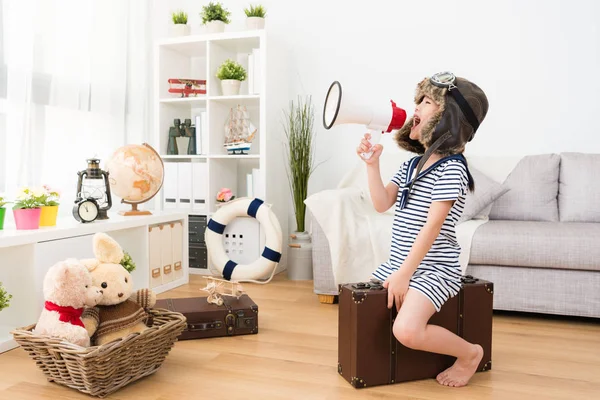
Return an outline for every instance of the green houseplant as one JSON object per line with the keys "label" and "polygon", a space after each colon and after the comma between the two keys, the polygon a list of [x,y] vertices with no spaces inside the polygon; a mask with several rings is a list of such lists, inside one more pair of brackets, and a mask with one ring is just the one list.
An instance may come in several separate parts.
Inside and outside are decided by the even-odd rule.
{"label": "green houseplant", "polygon": [[225,8],[223,6],[220,2],[212,3],[214,2],[209,2],[209,4],[202,7],[202,11],[200,15],[202,19],[202,23],[206,26],[207,33],[214,33],[223,32],[225,29],[225,25],[231,22],[229,18],[231,12]]}
{"label": "green houseplant", "polygon": [[136,267],[135,263],[128,252],[124,251],[124,255],[120,263],[126,270],[130,273],[134,271]]}
{"label": "green houseplant", "polygon": [[14,204],[13,211],[16,227],[18,230],[27,229],[38,229],[40,220],[41,210],[46,194],[44,189],[43,189],[25,187],[20,189],[16,197],[17,200]]}
{"label": "green houseplant", "polygon": [[250,5],[249,7],[244,9],[244,11],[247,17],[246,22],[247,28],[251,30],[260,29],[264,29],[265,22],[266,12],[265,8],[261,5]]}
{"label": "green houseplant", "polygon": [[12,295],[8,294],[6,290],[3,287],[2,282],[0,282],[0,311],[1,311],[5,308],[6,308],[10,305],[10,301],[12,297]]}
{"label": "green houseplant", "polygon": [[46,185],[43,186],[44,193],[40,199],[41,210],[40,217],[40,226],[55,226],[57,218],[60,194],[58,190],[52,188]]}
{"label": "green houseplant", "polygon": [[217,69],[216,77],[221,81],[222,94],[225,96],[238,95],[240,90],[241,82],[247,78],[247,73],[242,65],[230,59],[226,59]]}
{"label": "green houseplant", "polygon": [[297,102],[291,101],[289,109],[285,114],[284,128],[286,139],[286,152],[287,162],[286,167],[295,214],[296,226],[295,232],[291,236],[288,255],[288,278],[294,280],[312,279],[312,248],[310,236],[305,230],[305,224],[306,206],[304,202],[308,194],[308,181],[314,170],[314,110],[311,97],[303,98],[299,96]]}
{"label": "green houseplant", "polygon": [[6,201],[4,197],[0,196],[0,230],[3,230],[3,227],[5,218],[5,214],[6,210],[5,206],[8,202]]}
{"label": "green houseplant", "polygon": [[189,26],[187,25],[188,19],[188,14],[181,10],[172,12],[171,17],[173,23],[170,28],[171,36],[173,37],[184,36],[189,34]]}

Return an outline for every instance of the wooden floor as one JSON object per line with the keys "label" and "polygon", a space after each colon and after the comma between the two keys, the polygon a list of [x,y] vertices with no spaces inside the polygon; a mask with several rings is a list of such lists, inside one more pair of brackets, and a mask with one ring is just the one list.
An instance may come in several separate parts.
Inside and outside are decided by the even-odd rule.
{"label": "wooden floor", "polygon": [[[600,321],[499,314],[494,317],[493,355],[493,370],[476,374],[469,385],[463,388],[445,388],[430,380],[356,390],[337,374],[337,305],[320,304],[312,291],[312,281],[294,282],[279,276],[267,285],[243,284],[246,291],[259,307],[260,332],[254,335],[177,342],[160,370],[154,374],[124,388],[108,397],[112,399],[166,400],[171,399],[417,399],[567,399],[571,400],[600,399]],[[87,399],[92,398],[48,381],[20,348],[0,355],[0,399]],[[195,275],[191,284],[158,297],[188,297],[202,295],[199,289],[205,282]]]}

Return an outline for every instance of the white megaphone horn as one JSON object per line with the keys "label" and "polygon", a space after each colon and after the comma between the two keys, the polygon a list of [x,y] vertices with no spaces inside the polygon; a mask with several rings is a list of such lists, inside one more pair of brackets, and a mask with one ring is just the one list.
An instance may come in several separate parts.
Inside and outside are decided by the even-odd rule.
{"label": "white megaphone horn", "polygon": [[[341,83],[335,80],[330,86],[325,100],[323,112],[323,125],[328,130],[336,125],[347,124],[361,124],[366,126],[372,136],[370,141],[372,145],[379,143],[382,133],[402,128],[406,120],[406,111],[400,108],[391,99],[389,103],[379,104],[374,108],[367,99],[354,97],[357,93],[343,93]],[[372,151],[362,154],[363,158],[367,159],[371,157]]]}

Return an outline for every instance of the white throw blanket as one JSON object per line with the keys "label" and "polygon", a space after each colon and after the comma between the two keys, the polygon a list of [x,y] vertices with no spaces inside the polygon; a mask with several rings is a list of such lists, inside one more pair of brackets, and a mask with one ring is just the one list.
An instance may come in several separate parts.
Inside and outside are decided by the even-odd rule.
{"label": "white throw blanket", "polygon": [[[336,284],[369,280],[372,272],[383,262],[389,258],[394,207],[384,213],[378,213],[373,207],[368,188],[365,163],[359,161],[356,167],[343,178],[337,189],[325,190],[308,197],[305,201],[307,207],[321,227],[328,241],[330,249],[333,274]],[[477,228],[487,222],[487,220],[470,220],[458,225],[456,229],[458,241],[461,247],[460,264],[464,275],[468,264],[472,239]],[[503,182],[520,158],[505,159],[495,166],[493,175],[488,168],[480,168],[478,164],[488,163],[489,158],[472,159],[468,158],[469,164],[474,166],[498,182]],[[402,152],[382,155],[380,161],[383,181],[385,185],[403,162],[411,158],[414,154]]]}

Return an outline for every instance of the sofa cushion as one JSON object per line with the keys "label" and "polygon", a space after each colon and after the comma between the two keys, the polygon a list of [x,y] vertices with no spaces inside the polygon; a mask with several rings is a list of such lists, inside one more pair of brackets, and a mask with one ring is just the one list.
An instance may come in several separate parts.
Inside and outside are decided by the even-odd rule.
{"label": "sofa cushion", "polygon": [[475,264],[565,269],[588,270],[600,271],[600,224],[590,223],[562,222],[501,221],[488,221],[477,229],[472,240],[469,264]]}
{"label": "sofa cushion", "polygon": [[464,210],[458,222],[462,222],[474,219],[483,219],[488,218],[493,202],[509,190],[507,187],[491,179],[476,168],[468,166],[475,183],[475,191],[467,193]]}
{"label": "sofa cushion", "polygon": [[489,218],[495,220],[545,221],[558,221],[558,183],[560,158],[559,154],[529,155],[522,159],[508,176],[504,183],[510,190],[493,203]]}
{"label": "sofa cushion", "polygon": [[562,153],[560,170],[558,204],[559,206],[559,217],[561,221],[576,222],[600,222],[600,180],[597,175],[600,170],[600,154],[566,153]]}

